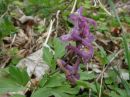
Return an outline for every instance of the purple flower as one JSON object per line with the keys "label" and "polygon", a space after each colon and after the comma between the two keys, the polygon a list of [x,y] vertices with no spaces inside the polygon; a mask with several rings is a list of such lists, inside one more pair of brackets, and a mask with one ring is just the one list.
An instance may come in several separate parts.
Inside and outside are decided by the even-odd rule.
{"label": "purple flower", "polygon": [[76,79],[77,81],[80,77],[78,73],[78,70],[80,61],[78,59],[75,64],[71,65],[67,64],[65,61],[58,59],[57,62],[58,65],[63,72],[64,70],[65,76],[66,74],[66,79],[71,82],[72,85],[76,84]]}
{"label": "purple flower", "polygon": [[65,34],[67,35],[63,35],[60,37],[62,41],[68,41],[72,40],[71,37],[71,35],[69,34]]}
{"label": "purple flower", "polygon": [[93,46],[91,44],[87,44],[87,46],[83,48],[79,46],[78,48],[77,46],[77,48],[71,45],[67,46],[67,49],[72,51],[76,53],[74,54],[76,54],[82,58],[84,62],[85,63],[89,61],[89,59],[91,59],[93,55],[94,51]]}
{"label": "purple flower", "polygon": [[[94,37],[90,31],[90,25],[96,26],[96,22],[93,20],[89,18],[87,18],[83,16],[82,17],[82,12],[83,8],[81,6],[76,12],[70,15],[70,19],[74,26],[69,34],[64,35],[60,37],[62,41],[68,42],[71,41],[75,42],[75,45],[73,45],[70,43],[67,47],[66,45],[67,53],[67,57],[66,55],[67,59],[68,57],[67,62],[66,62],[62,60],[58,60],[57,63],[61,70],[64,71],[67,79],[68,80],[73,84],[76,84],[76,80],[80,79],[79,78],[78,70],[79,66],[79,64],[81,61],[81,59],[84,64],[85,64],[93,57],[94,49],[92,45],[93,40],[94,42]],[[76,59],[76,63],[72,63],[75,61]],[[70,64],[71,62],[71,66]]]}
{"label": "purple flower", "polygon": [[70,15],[70,19],[74,25],[74,27],[71,32],[70,34],[65,35],[61,36],[61,40],[64,41],[81,41],[81,39],[85,38],[83,37],[87,38],[86,41],[89,42],[93,41],[94,38],[92,34],[91,35],[89,29],[89,24],[94,25],[92,26],[96,26],[96,22],[93,20],[89,18],[87,18],[83,16],[82,15],[82,9],[84,8],[80,7],[75,13]]}
{"label": "purple flower", "polygon": [[86,18],[86,21],[94,26],[97,26],[96,22],[92,19],[88,18]]}

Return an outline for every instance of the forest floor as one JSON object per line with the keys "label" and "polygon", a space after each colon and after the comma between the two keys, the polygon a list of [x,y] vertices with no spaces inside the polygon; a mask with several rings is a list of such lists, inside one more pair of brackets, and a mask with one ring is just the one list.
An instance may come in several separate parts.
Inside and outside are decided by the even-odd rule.
{"label": "forest floor", "polygon": [[[0,97],[130,97],[130,0],[118,0],[113,3],[111,0],[108,0],[108,2],[100,2],[100,0],[56,0],[52,1],[44,0],[0,0],[0,65]],[[59,38],[63,35],[70,33],[73,26],[69,19],[69,15],[73,13],[82,6],[83,8],[83,16],[89,18],[93,19],[96,23],[96,27],[90,27],[90,31],[94,36],[94,40],[92,44],[94,48],[94,54],[87,64],[81,63],[79,72],[80,76],[80,80],[76,82],[76,86],[71,85],[66,79],[64,73],[60,71],[56,62],[55,58],[59,59],[64,59],[66,55],[65,44],[61,42]]]}

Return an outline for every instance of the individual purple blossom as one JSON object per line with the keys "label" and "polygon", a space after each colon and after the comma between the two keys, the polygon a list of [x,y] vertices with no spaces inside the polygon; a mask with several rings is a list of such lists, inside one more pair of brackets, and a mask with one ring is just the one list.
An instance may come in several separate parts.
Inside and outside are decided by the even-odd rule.
{"label": "individual purple blossom", "polygon": [[79,56],[81,58],[82,58],[84,63],[86,64],[89,60],[90,59],[92,58],[94,53],[94,49],[92,45],[91,44],[87,44],[87,47],[83,48],[79,46],[77,47],[70,45],[69,44],[66,48],[69,50],[67,51],[75,52],[75,54]]}

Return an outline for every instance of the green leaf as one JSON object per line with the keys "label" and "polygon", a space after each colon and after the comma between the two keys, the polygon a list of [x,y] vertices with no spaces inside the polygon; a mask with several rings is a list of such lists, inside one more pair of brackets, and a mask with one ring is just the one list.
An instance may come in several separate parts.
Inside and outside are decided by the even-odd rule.
{"label": "green leaf", "polygon": [[16,81],[15,81],[10,78],[1,78],[0,81],[0,94],[6,93],[9,92],[15,92],[25,90],[26,88],[16,83]]}
{"label": "green leaf", "polygon": [[107,56],[109,62],[111,62],[112,59],[115,58],[116,54],[117,53],[113,53]]}
{"label": "green leaf", "polygon": [[63,86],[56,87],[55,90],[58,91],[69,94],[74,95],[72,94],[77,94],[79,92],[80,88],[78,87],[71,88],[71,86],[69,85],[61,85]]}
{"label": "green leaf", "polygon": [[[21,91],[27,89],[18,83],[17,82],[17,81],[12,78],[9,74],[9,69],[7,68],[3,68],[5,69],[1,69],[0,72],[0,94],[6,93],[9,92],[16,92]],[[17,72],[16,71],[16,73],[17,73]]]}
{"label": "green leaf", "polygon": [[115,19],[117,18],[111,18],[110,16],[111,20],[112,21],[107,21],[110,23],[108,24],[112,26],[110,27],[119,27],[120,26],[117,20]]}
{"label": "green leaf", "polygon": [[116,93],[117,92],[111,91],[109,94],[110,97],[122,97]]}
{"label": "green leaf", "polygon": [[51,95],[54,95],[56,97],[75,97],[75,95],[68,94],[60,91],[54,90],[50,92],[53,94]]}
{"label": "green leaf", "polygon": [[85,0],[85,4],[84,2],[83,6],[88,9],[92,7],[92,6],[89,0]]}
{"label": "green leaf", "polygon": [[53,91],[51,91],[52,95],[54,95],[56,97],[64,97],[60,95],[60,94]]}
{"label": "green leaf", "polygon": [[77,85],[82,86],[85,88],[90,89],[91,89],[95,92],[98,92],[95,84],[93,83],[85,82],[87,81],[78,80],[77,83]]}
{"label": "green leaf", "polygon": [[108,76],[109,79],[106,80],[107,84],[108,84],[112,83],[110,82],[115,83],[116,81],[115,77],[116,78],[117,78],[117,74],[112,70],[110,70],[108,74],[109,78]]}
{"label": "green leaf", "polygon": [[0,0],[0,16],[7,10],[8,2],[9,4],[8,0]]}
{"label": "green leaf", "polygon": [[33,93],[31,97],[48,97],[52,95],[51,91],[53,90],[50,88],[41,88],[39,89]]}
{"label": "green leaf", "polygon": [[66,47],[65,43],[61,42],[59,38],[54,38],[53,42],[54,46],[55,55],[54,55],[56,59],[59,58],[63,57],[65,53],[65,45]]}
{"label": "green leaf", "polygon": [[55,73],[57,74],[52,75],[48,80],[45,85],[45,87],[55,87],[62,86],[64,81],[65,81],[65,78],[62,78],[60,74],[59,73]]}
{"label": "green leaf", "polygon": [[13,23],[12,23],[10,18],[9,17],[5,17],[1,19],[0,20],[0,39],[4,37],[5,36],[12,34],[11,33],[16,31],[15,27],[13,25]]}
{"label": "green leaf", "polygon": [[47,88],[43,87],[45,88],[41,88],[37,90],[37,91],[33,93],[32,97],[48,97],[54,95],[55,95],[55,97],[58,97],[56,96],[60,97],[71,97],[67,95],[69,94],[66,94],[56,90],[55,88]]}
{"label": "green leaf", "polygon": [[9,75],[8,70],[8,68],[0,68],[0,80],[3,76],[4,77]]}
{"label": "green leaf", "polygon": [[54,38],[53,41],[52,46],[54,47],[55,55],[53,55],[53,53],[46,47],[44,47],[43,52],[43,59],[45,62],[45,63],[49,65],[52,71],[54,71],[56,67],[56,62],[57,58],[62,58],[60,57],[64,56],[65,52],[65,44],[61,42],[58,38]]}
{"label": "green leaf", "polygon": [[[128,97],[127,94],[128,93],[124,90],[119,88],[115,88],[115,91],[121,95],[121,97]],[[130,92],[130,91],[129,90],[129,92]]]}
{"label": "green leaf", "polygon": [[66,6],[61,5],[61,4],[63,0],[50,0],[48,3],[48,0],[28,0],[28,4],[27,5],[29,6],[25,6],[25,12],[29,13],[27,14],[32,14],[36,15],[37,14],[41,16],[43,16],[47,18],[50,18],[54,12],[55,13],[57,10],[61,10]]}
{"label": "green leaf", "polygon": [[49,65],[51,68],[52,66],[53,55],[52,52],[49,51],[49,48],[45,47],[43,49],[43,59],[47,65]]}
{"label": "green leaf", "polygon": [[56,97],[75,97],[75,96],[78,92],[79,90],[76,88],[72,88],[69,86],[64,86],[66,85],[58,87],[52,88],[48,88],[46,87],[38,89],[37,91],[33,93],[32,97],[48,97],[54,95]]}
{"label": "green leaf", "polygon": [[23,95],[16,94],[16,95],[9,96],[12,97],[26,97]]}
{"label": "green leaf", "polygon": [[124,19],[125,17],[125,23],[126,21],[129,25],[130,23],[130,16],[125,16]]}
{"label": "green leaf", "polygon": [[94,73],[92,72],[86,72],[88,71],[82,72],[81,70],[80,75],[80,80],[91,80],[95,78],[96,77]]}
{"label": "green leaf", "polygon": [[[49,76],[44,76],[46,77],[42,79],[40,83],[40,86],[42,86],[42,88],[40,88],[36,91],[33,93],[32,97],[48,97],[54,95],[52,96],[59,97],[75,97],[75,96],[79,91],[80,88],[78,87],[73,88],[67,83],[66,82],[65,78],[60,74],[58,73],[56,73],[52,75],[48,77]],[[45,85],[42,85],[43,84]]]}
{"label": "green leaf", "polygon": [[105,81],[106,84],[112,84],[113,82],[110,78],[106,78]]}
{"label": "green leaf", "polygon": [[14,66],[11,66],[9,69],[10,76],[18,83],[22,85],[26,85],[29,80],[29,77],[26,71],[25,70],[21,70],[18,68]]}
{"label": "green leaf", "polygon": [[95,41],[94,44],[98,47],[100,51],[99,52],[95,52],[96,54],[96,56],[100,62],[104,65],[109,63],[108,57],[105,50],[104,51],[103,47],[99,46]]}
{"label": "green leaf", "polygon": [[40,83],[40,87],[43,87],[47,82],[49,78],[49,77],[46,73],[41,80]]}
{"label": "green leaf", "polygon": [[[103,23],[102,21],[97,29],[101,32],[105,32],[109,31],[108,26],[107,28],[107,23],[105,22]],[[101,20],[100,19],[100,21],[101,21]]]}
{"label": "green leaf", "polygon": [[51,68],[52,72],[55,72],[56,66],[57,64],[55,59],[52,59],[51,64]]}

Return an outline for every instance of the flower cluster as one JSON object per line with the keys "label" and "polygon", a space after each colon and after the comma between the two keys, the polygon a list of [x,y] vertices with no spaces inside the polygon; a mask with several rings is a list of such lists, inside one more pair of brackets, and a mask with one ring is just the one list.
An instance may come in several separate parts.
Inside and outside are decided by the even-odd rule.
{"label": "flower cluster", "polygon": [[[67,41],[71,41],[75,42],[75,45],[69,44],[66,48],[68,53],[68,57],[71,57],[66,62],[62,60],[59,60],[58,62],[58,66],[60,63],[60,68],[65,72],[66,76],[66,77],[71,83],[75,83],[76,79],[79,79],[78,70],[79,65],[82,60],[85,65],[92,57],[94,52],[94,50],[92,45],[93,39],[94,41],[94,37],[90,32],[90,25],[96,26],[96,25],[95,21],[89,18],[87,18],[83,16],[82,17],[82,12],[83,8],[81,6],[76,12],[70,15],[70,19],[74,26],[72,29],[71,33],[61,36],[61,40],[66,42]],[[76,63],[70,62],[72,61],[76,61]]]}

